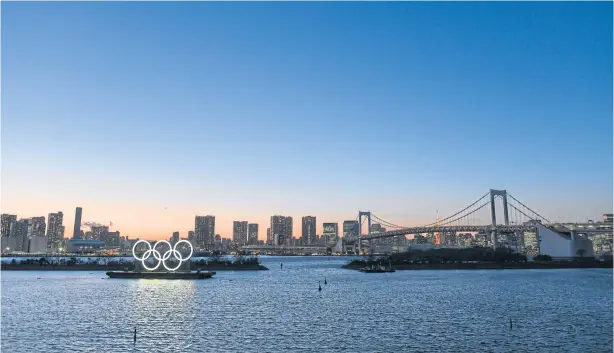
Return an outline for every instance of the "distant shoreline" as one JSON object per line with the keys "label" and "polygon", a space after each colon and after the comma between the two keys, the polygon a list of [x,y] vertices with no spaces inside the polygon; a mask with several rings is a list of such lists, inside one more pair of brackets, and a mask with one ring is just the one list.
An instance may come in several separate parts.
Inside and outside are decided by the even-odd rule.
{"label": "distant shoreline", "polygon": [[[124,271],[127,266],[119,266],[115,265],[111,266],[99,265],[90,265],[90,264],[66,266],[58,266],[46,265],[42,266],[37,264],[1,264],[0,270],[5,271]],[[222,265],[206,266],[192,266],[191,270],[194,271],[198,270],[205,271],[254,271],[269,270],[268,268],[262,265],[253,265],[230,265],[226,266]]]}
{"label": "distant shoreline", "polygon": [[[580,262],[554,261],[552,262],[537,262],[515,263],[494,263],[490,262],[478,263],[442,263],[420,264],[392,264],[393,270],[478,270],[527,269],[573,269],[606,268],[613,268],[612,262]],[[366,266],[364,263],[350,263],[342,266],[343,269],[358,270]],[[381,264],[388,266],[385,262]]]}

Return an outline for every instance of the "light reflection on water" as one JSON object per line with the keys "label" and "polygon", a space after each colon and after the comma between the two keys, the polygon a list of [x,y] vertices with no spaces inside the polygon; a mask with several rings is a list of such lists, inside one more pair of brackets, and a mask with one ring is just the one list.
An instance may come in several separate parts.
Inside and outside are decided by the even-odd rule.
{"label": "light reflection on water", "polygon": [[[101,279],[105,272],[61,271],[2,271],[2,352],[287,352],[294,351],[317,352],[514,352],[523,351],[546,352],[612,352],[612,272],[608,269],[504,271],[402,271],[389,274],[364,274],[339,268],[347,259],[319,257],[262,258],[269,271],[220,271],[212,280],[184,281]],[[138,327],[138,341],[133,345],[133,327]],[[322,292],[317,291],[319,280],[323,288]],[[509,330],[509,317],[515,322]]]}

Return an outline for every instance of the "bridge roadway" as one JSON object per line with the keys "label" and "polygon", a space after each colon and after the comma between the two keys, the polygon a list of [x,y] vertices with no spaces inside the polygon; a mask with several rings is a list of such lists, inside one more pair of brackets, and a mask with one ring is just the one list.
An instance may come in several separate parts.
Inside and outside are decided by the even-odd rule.
{"label": "bridge roadway", "polygon": [[[379,233],[373,233],[368,235],[364,235],[361,239],[366,240],[383,238],[397,236],[404,236],[410,234],[432,233],[436,232],[445,233],[480,232],[489,234],[494,230],[500,234],[520,232],[536,232],[536,226],[532,224],[525,224],[523,225],[498,225],[494,227],[491,225],[477,225],[455,226],[442,226],[438,227],[434,226],[406,228]],[[598,228],[592,229],[580,228],[576,228],[572,231],[579,234],[593,233],[612,233],[612,229],[602,229]],[[543,225],[556,231],[570,233],[572,230],[562,225],[556,224],[552,225]]]}
{"label": "bridge roadway", "polygon": [[261,245],[246,245],[241,247],[242,250],[248,250],[271,251],[315,251],[313,252],[322,251],[326,251],[327,247],[326,245],[319,245],[297,246],[283,246]]}

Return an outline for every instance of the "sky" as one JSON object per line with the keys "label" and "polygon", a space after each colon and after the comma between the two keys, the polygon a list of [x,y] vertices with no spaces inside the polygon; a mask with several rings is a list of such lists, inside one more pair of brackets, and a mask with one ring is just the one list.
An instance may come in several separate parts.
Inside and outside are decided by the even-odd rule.
{"label": "sky", "polygon": [[492,189],[505,189],[522,202],[551,220],[584,221],[612,211],[612,41],[612,3],[549,2],[471,3],[347,3],[210,3],[206,2],[152,3],[117,2],[59,3],[2,3],[1,211],[26,218],[63,210],[67,236],[71,236],[75,207],[83,206],[83,220],[109,224],[131,238],[162,239],[179,230],[183,238],[194,226],[194,215],[216,215],[216,233],[231,238],[233,220],[246,220],[260,225],[259,239],[265,239],[271,214],[294,216],[294,236],[301,237],[300,217],[316,215],[319,234],[323,223],[356,219],[359,210],[369,211],[395,224],[420,225],[460,210]]}

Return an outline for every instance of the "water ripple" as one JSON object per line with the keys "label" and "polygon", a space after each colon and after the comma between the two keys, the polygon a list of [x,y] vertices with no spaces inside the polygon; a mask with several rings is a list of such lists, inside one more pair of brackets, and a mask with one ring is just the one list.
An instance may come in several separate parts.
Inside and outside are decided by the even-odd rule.
{"label": "water ripple", "polygon": [[[612,271],[604,270],[404,271],[387,274],[364,274],[339,268],[345,260],[322,258],[278,258],[263,258],[270,271],[244,272],[219,272],[214,279],[201,281],[107,280],[103,272],[2,272],[2,315],[1,352],[240,352],[462,352],[612,352]],[[134,326],[139,328],[137,344],[132,343]],[[317,292],[318,280],[324,291]],[[284,261],[283,271],[279,267],[279,261]],[[509,328],[510,317],[514,328]]]}

